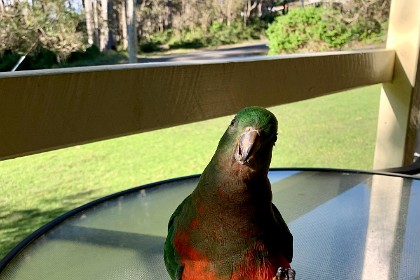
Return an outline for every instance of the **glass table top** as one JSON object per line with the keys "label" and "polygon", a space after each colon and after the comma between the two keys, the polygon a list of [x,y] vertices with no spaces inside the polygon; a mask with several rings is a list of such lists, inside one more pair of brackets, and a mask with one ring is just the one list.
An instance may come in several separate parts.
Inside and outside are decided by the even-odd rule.
{"label": "glass table top", "polygon": [[[294,258],[292,264],[297,273],[296,279],[420,279],[420,181],[414,178],[340,170],[314,170],[272,169],[268,175],[272,184],[273,202],[282,214],[294,237]],[[0,279],[160,279],[169,279],[163,260],[163,247],[167,231],[167,223],[170,216],[178,205],[194,188],[198,181],[199,176],[190,176],[131,189],[96,201],[72,211],[40,229],[22,243],[0,262]]]}

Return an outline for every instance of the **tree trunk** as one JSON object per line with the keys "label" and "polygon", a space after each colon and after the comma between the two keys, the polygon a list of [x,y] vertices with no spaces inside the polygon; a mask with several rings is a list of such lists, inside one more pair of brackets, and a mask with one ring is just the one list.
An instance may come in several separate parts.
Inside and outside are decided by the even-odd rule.
{"label": "tree trunk", "polygon": [[100,51],[104,51],[107,48],[109,40],[109,36],[108,17],[108,0],[101,0],[100,11],[100,28],[99,47]]}
{"label": "tree trunk", "polygon": [[[92,14],[93,16],[92,7],[92,0],[84,0],[84,4],[86,21],[86,26],[87,30],[88,40],[89,45],[92,45],[94,42],[94,28]],[[95,1],[97,0],[93,0]]]}
{"label": "tree trunk", "polygon": [[128,40],[128,44],[129,62],[132,63],[136,63],[137,61],[137,38],[136,21],[135,6],[136,0],[127,0],[126,11],[127,9],[127,22]]}
{"label": "tree trunk", "polygon": [[232,0],[228,0],[227,5],[227,26],[230,26],[231,24],[231,10]]}
{"label": "tree trunk", "polygon": [[0,0],[0,14],[4,14],[4,5],[3,0]]}
{"label": "tree trunk", "polygon": [[172,1],[167,1],[165,7],[165,29],[167,29],[172,28],[173,12],[172,5]]}
{"label": "tree trunk", "polygon": [[108,1],[108,30],[109,28],[108,42],[106,48],[107,49],[111,49],[116,50],[116,47],[118,39],[119,30],[118,13],[118,5],[117,1],[111,0],[112,1]]}
{"label": "tree trunk", "polygon": [[244,27],[248,26],[247,25],[248,19],[250,18],[252,10],[256,8],[258,3],[258,1],[251,2],[253,1],[249,0],[248,0],[246,6],[244,16]]}
{"label": "tree trunk", "polygon": [[119,25],[120,39],[120,43],[123,49],[126,50],[127,50],[128,46],[128,41],[127,36],[128,38],[127,31],[127,21],[126,4],[125,0],[121,0],[119,4]]}
{"label": "tree trunk", "polygon": [[93,40],[95,45],[99,47],[99,26],[98,13],[97,0],[92,0],[92,1],[93,23],[94,28],[93,31]]}

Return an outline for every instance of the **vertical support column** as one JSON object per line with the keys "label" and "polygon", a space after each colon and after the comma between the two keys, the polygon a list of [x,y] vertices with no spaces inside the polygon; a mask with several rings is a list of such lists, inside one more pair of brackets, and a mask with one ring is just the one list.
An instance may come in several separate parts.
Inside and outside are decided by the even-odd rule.
{"label": "vertical support column", "polygon": [[413,101],[418,102],[418,96],[419,92],[415,90],[416,79],[419,84],[419,78],[417,74],[418,67],[420,32],[420,1],[416,0],[409,0],[403,1],[393,0],[391,4],[387,45],[387,48],[395,49],[396,55],[394,70],[394,79],[392,83],[388,83],[383,85],[381,96],[378,123],[376,146],[374,161],[374,169],[378,169],[401,166],[410,162],[413,157],[417,126],[418,105],[414,104]]}

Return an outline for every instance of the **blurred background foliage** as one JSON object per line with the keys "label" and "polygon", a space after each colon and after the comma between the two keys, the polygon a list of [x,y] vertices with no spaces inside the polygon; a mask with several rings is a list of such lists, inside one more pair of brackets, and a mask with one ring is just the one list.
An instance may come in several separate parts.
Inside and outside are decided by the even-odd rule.
{"label": "blurred background foliage", "polygon": [[[269,0],[204,0],[200,1],[180,0],[0,0],[0,71],[10,71],[22,57],[26,57],[17,70],[27,70],[60,67],[108,64],[127,62],[127,54],[130,38],[134,41],[135,54],[142,54],[156,52],[165,52],[176,49],[191,49],[217,46],[261,39],[269,39],[270,54],[334,50],[358,48],[365,46],[374,47],[385,42],[390,0],[365,1],[359,0],[323,0],[307,2],[303,1],[292,2]],[[128,32],[128,14],[135,14],[135,33]],[[127,5],[129,1],[133,1],[135,5]],[[127,10],[132,6],[134,11]]]}

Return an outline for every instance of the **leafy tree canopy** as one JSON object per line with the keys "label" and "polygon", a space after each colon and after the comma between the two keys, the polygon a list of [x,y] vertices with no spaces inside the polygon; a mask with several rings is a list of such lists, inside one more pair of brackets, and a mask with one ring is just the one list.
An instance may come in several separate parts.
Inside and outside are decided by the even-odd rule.
{"label": "leafy tree canopy", "polygon": [[42,48],[53,51],[57,56],[57,60],[60,61],[67,58],[72,52],[86,48],[85,46],[82,33],[76,31],[79,21],[79,15],[67,6],[64,0],[38,0],[31,3],[19,1],[7,6],[0,13],[0,55],[6,50],[12,50],[20,54],[24,55]]}

